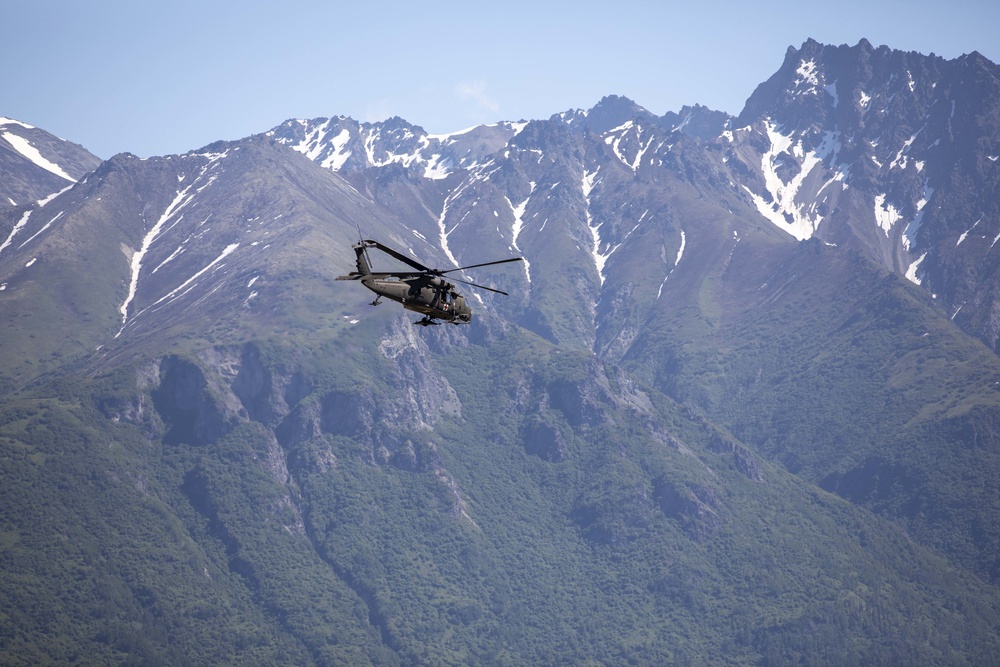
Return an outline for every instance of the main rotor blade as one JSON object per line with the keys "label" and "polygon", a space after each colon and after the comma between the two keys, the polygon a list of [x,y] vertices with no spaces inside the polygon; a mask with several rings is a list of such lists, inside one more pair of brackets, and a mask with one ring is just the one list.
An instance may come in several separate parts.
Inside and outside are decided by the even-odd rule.
{"label": "main rotor blade", "polygon": [[364,240],[365,246],[374,247],[396,259],[405,263],[421,272],[425,272],[434,273],[434,271],[414,260],[374,240]]}
{"label": "main rotor blade", "polygon": [[518,261],[523,261],[522,256],[513,258],[489,262],[477,264],[434,272],[440,275],[452,272],[481,267]]}
{"label": "main rotor blade", "polygon": [[504,295],[509,295],[507,292],[478,284],[472,282],[459,279],[455,278],[449,278],[449,280],[469,285],[478,288],[486,290]]}

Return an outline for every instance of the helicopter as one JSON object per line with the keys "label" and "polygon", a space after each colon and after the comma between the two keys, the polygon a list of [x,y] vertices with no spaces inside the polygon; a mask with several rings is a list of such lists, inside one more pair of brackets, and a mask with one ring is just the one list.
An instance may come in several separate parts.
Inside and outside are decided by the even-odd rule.
{"label": "helicopter", "polygon": [[[370,304],[377,307],[383,297],[401,303],[405,308],[425,315],[413,324],[424,326],[436,325],[446,322],[459,324],[471,322],[472,310],[464,296],[456,291],[455,285],[444,278],[445,274],[463,270],[524,260],[518,257],[444,270],[429,268],[391,248],[373,240],[363,238],[352,246],[356,254],[357,270],[346,275],[338,276],[335,280],[360,280],[364,286],[378,295]],[[372,272],[367,248],[374,248],[412,267],[413,271]],[[456,278],[450,280],[504,295],[509,295],[503,291]]]}

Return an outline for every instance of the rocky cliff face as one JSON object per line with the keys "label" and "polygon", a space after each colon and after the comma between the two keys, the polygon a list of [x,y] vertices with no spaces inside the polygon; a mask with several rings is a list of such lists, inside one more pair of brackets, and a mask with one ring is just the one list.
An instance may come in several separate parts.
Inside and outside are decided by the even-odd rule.
{"label": "rocky cliff face", "polygon": [[[994,348],[997,338],[993,320],[996,262],[990,251],[1000,230],[996,193],[1000,171],[995,167],[1000,139],[996,110],[1000,92],[1000,69],[976,52],[954,60],[876,47],[863,40],[858,45],[833,47],[808,40],[800,49],[790,48],[781,69],[753,93],[733,127],[734,155],[760,180],[746,184],[761,213],[799,238],[814,237],[856,249],[928,290],[963,328]],[[758,149],[747,152],[739,146],[757,141]]]}

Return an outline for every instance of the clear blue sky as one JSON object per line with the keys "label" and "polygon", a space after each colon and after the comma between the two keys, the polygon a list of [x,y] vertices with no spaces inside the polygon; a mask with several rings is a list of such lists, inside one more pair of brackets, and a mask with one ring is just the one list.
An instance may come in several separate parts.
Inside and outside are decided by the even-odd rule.
{"label": "clear blue sky", "polygon": [[756,2],[604,0],[471,2],[267,0],[0,0],[2,84],[0,114],[34,125],[80,144],[104,159],[125,150],[143,157],[187,152],[219,139],[237,139],[267,130],[287,119],[346,115],[365,122],[397,115],[436,134],[503,120],[538,119],[573,108],[590,108],[606,94],[625,95],[657,115],[696,103],[737,115],[751,92],[779,68],[788,45],[799,47],[809,37],[828,44],[856,44],[861,38],[896,49],[936,54],[951,59],[976,50],[996,63],[1000,57],[1000,2],[993,0],[828,1],[760,0]]}

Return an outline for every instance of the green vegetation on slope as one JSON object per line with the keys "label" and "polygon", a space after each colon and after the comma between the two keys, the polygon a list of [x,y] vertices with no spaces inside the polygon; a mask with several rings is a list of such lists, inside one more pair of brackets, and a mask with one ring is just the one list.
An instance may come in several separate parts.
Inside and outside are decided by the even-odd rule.
{"label": "green vegetation on slope", "polygon": [[692,404],[762,455],[805,479],[898,522],[919,542],[933,546],[957,563],[995,581],[1000,574],[1000,460],[991,446],[1000,415],[1000,363],[983,345],[956,330],[923,293],[898,276],[879,271],[859,256],[811,241],[775,266],[756,254],[736,255],[724,276],[729,286],[714,296],[722,314],[716,327],[699,326],[698,308],[677,308],[668,321],[652,325],[639,355],[627,362],[678,400]]}
{"label": "green vegetation on slope", "polygon": [[[513,331],[495,336],[489,347],[454,343],[446,335],[431,338],[436,354],[419,340],[398,348],[346,337],[310,359],[311,391],[290,405],[287,417],[253,404],[260,421],[225,411],[227,387],[205,361],[160,361],[159,387],[137,388],[135,367],[95,380],[62,380],[5,405],[0,412],[3,523],[0,529],[0,654],[11,664],[72,661],[219,664],[532,664],[981,663],[997,657],[998,592],[906,538],[901,530],[754,457],[729,435],[589,355],[568,353]],[[293,377],[294,344],[259,345],[262,372]],[[448,386],[461,406],[435,402],[427,388]],[[176,382],[200,402],[184,404],[169,387]],[[238,378],[229,382],[246,403],[251,395]],[[335,351],[357,345],[349,360]]]}

